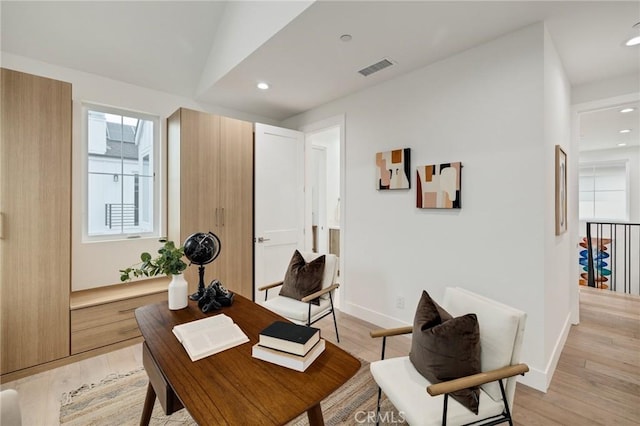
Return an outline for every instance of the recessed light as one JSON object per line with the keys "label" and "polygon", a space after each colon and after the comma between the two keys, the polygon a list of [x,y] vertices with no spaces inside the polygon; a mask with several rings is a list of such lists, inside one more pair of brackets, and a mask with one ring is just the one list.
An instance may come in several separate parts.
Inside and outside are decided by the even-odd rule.
{"label": "recessed light", "polygon": [[626,146],[628,144],[624,143],[618,143],[617,146],[622,147]]}
{"label": "recessed light", "polygon": [[622,134],[630,133],[631,131],[631,129],[623,129],[618,132]]}
{"label": "recessed light", "polygon": [[344,42],[348,42],[352,40],[352,36],[349,34],[344,34],[340,36],[340,40]]}
{"label": "recessed light", "polygon": [[629,107],[630,108],[625,108],[620,110],[619,112],[622,113],[627,113],[631,112],[635,110],[635,108]]}
{"label": "recessed light", "polygon": [[260,82],[257,84],[257,88],[262,89],[260,90],[265,90],[269,89],[270,85],[264,82]]}
{"label": "recessed light", "polygon": [[640,43],[640,36],[636,36],[632,38],[631,38],[625,42],[625,45],[629,47],[639,45]]}

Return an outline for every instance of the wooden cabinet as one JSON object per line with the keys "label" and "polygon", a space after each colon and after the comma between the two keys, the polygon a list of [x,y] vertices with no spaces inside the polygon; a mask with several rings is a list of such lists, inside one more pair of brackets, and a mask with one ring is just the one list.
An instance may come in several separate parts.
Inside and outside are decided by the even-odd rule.
{"label": "wooden cabinet", "polygon": [[71,177],[71,131],[72,107],[71,84],[1,68],[0,202],[0,276],[1,314],[0,369],[2,374],[64,357],[69,355],[70,239]]}
{"label": "wooden cabinet", "polygon": [[118,301],[77,309],[71,311],[71,355],[141,336],[134,315],[135,309],[141,306],[167,300],[167,291],[141,296]]}
{"label": "wooden cabinet", "polygon": [[[252,299],[253,283],[253,124],[248,122],[182,108],[167,119],[168,139],[168,211],[169,237],[180,244],[194,232],[213,232],[221,239],[221,254],[214,262],[206,266],[205,285],[217,277],[227,289]],[[192,292],[196,290],[198,281],[197,266],[192,266],[184,273]]]}

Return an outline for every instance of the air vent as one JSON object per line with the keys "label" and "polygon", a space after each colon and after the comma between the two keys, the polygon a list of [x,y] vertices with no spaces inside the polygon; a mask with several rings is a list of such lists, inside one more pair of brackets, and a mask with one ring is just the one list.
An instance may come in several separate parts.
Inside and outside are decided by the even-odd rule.
{"label": "air vent", "polygon": [[364,76],[368,76],[372,74],[390,66],[394,65],[394,63],[390,60],[386,58],[382,60],[363,69],[359,71],[358,72]]}

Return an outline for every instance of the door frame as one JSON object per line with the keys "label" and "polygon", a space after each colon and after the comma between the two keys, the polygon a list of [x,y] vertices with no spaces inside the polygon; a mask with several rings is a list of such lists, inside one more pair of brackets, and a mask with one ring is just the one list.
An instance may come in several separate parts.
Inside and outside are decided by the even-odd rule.
{"label": "door frame", "polygon": [[[340,242],[339,246],[341,255],[339,259],[339,267],[340,275],[338,281],[341,285],[336,292],[335,302],[337,307],[341,307],[348,291],[348,277],[344,258],[345,248],[347,247],[346,240],[347,231],[345,225],[345,220],[348,202],[346,195],[346,131],[345,127],[346,119],[344,113],[321,120],[300,127],[300,131],[304,133],[305,139],[305,229],[311,229],[311,215],[310,178],[311,160],[310,156],[311,148],[311,142],[308,136],[330,128],[339,127],[340,165]],[[311,246],[310,235],[305,240],[306,248],[310,250]]]}
{"label": "door frame", "polygon": [[[569,224],[574,223],[574,226],[569,228],[570,241],[578,241],[579,235],[578,227],[580,222],[578,215],[578,179],[579,157],[580,118],[581,114],[602,109],[615,107],[627,103],[640,101],[640,92],[633,92],[627,94],[593,100],[571,105],[571,138],[570,153],[572,153],[569,165],[569,182],[570,186],[569,193],[577,194],[569,199],[569,211],[574,213],[572,215],[573,223],[570,219]],[[574,282],[570,289],[570,319],[572,324],[577,325],[580,321],[579,298],[579,286]],[[571,259],[573,259],[571,267],[571,277],[578,276],[579,272],[578,261],[578,254],[573,244],[571,244]]]}

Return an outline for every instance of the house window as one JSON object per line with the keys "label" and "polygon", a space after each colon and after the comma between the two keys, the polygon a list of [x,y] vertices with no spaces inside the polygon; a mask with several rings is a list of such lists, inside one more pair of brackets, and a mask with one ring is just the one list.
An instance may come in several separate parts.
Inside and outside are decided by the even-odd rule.
{"label": "house window", "polygon": [[627,168],[625,162],[606,162],[580,165],[579,174],[579,220],[608,221],[628,221],[628,187]]}
{"label": "house window", "polygon": [[124,110],[92,105],[85,105],[87,162],[86,221],[86,235],[95,239],[110,239],[137,236],[159,236],[158,223],[159,206],[157,192],[159,139],[158,118]]}

